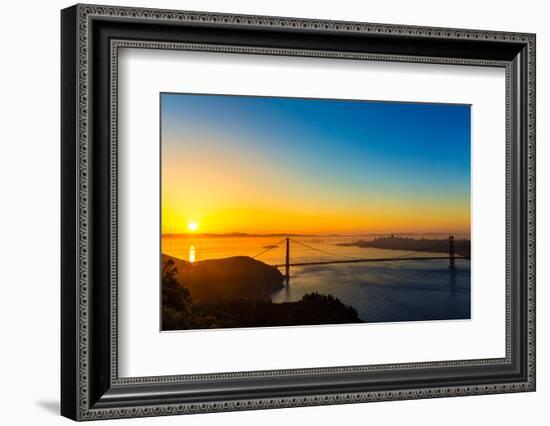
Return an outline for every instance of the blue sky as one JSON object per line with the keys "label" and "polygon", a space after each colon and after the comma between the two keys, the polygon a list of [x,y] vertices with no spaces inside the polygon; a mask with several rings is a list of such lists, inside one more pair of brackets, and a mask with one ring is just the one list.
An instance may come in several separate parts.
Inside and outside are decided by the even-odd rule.
{"label": "blue sky", "polygon": [[[221,154],[229,162],[239,163],[241,169],[253,164],[271,175],[278,175],[289,186],[303,186],[303,193],[324,194],[329,200],[332,193],[335,201],[355,206],[354,197],[367,197],[378,200],[386,196],[387,200],[395,199],[404,214],[403,199],[413,203],[452,203],[468,214],[467,221],[463,220],[460,226],[469,228],[471,113],[468,105],[361,101],[213,95],[161,94],[161,121],[163,152],[163,161],[171,167],[184,167],[195,159],[202,159],[206,174],[209,166],[204,153]],[[184,158],[175,164],[171,159]]]}

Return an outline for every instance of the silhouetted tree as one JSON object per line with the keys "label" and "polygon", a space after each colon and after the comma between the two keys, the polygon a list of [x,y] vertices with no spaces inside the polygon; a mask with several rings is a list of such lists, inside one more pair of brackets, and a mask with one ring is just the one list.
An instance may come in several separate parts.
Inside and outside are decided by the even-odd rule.
{"label": "silhouetted tree", "polygon": [[191,324],[191,308],[192,300],[189,290],[181,284],[177,278],[177,268],[171,259],[163,263],[162,272],[162,330],[169,330],[190,328]]}

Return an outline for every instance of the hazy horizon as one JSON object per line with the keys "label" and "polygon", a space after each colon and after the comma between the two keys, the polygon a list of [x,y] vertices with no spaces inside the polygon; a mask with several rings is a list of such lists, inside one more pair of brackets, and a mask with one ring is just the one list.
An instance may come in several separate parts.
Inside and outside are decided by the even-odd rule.
{"label": "hazy horizon", "polygon": [[306,233],[296,232],[270,232],[254,233],[235,231],[229,231],[227,232],[170,232],[160,234],[163,236],[192,236],[196,237],[205,236],[282,236],[286,235],[293,236],[343,236],[347,237],[354,236],[388,236],[392,235],[396,236],[407,235],[469,235],[469,232],[455,232],[451,231],[433,232],[355,232],[351,233],[341,232],[310,232]]}

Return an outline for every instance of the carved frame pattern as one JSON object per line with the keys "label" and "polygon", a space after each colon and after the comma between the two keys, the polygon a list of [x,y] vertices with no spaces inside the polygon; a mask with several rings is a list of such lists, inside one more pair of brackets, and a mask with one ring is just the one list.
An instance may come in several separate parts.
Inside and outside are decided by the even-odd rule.
{"label": "carved frame pattern", "polygon": [[[77,5],[77,420],[116,418],[486,394],[535,390],[535,35],[505,32],[131,8]],[[527,45],[527,381],[475,386],[414,388],[378,392],[330,393],[325,395],[229,400],[202,403],[167,403],[140,407],[94,408],[90,402],[89,371],[89,121],[90,84],[89,85],[90,23],[92,19],[112,17],[144,21],[170,21],[270,28],[298,28],[326,32],[409,35],[423,38],[517,42]],[[510,218],[507,211],[506,359],[467,360],[450,362],[329,367],[323,369],[280,370],[212,375],[119,378],[117,373],[117,243],[116,201],[117,201],[117,69],[118,48],[184,49],[182,50],[219,51],[242,54],[317,56],[343,59],[383,60],[506,67],[507,82],[507,210],[510,208],[510,65],[504,61],[151,42],[137,40],[111,40],[111,380],[114,385],[160,383],[264,376],[322,374],[372,370],[499,364],[510,362]]]}

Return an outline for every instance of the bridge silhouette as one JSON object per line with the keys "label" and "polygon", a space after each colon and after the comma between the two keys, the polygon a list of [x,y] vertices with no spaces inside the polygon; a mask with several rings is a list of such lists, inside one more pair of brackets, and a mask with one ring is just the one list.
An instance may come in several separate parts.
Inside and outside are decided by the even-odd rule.
{"label": "bridge silhouette", "polygon": [[[455,259],[464,259],[468,260],[471,258],[464,256],[456,256],[454,246],[454,236],[449,236],[449,251],[448,256],[444,255],[438,256],[423,256],[418,254],[424,252],[429,252],[429,249],[424,249],[420,251],[405,250],[411,253],[393,257],[373,258],[356,257],[327,251],[288,237],[268,246],[262,251],[252,257],[256,259],[279,247],[283,243],[285,243],[285,263],[270,264],[277,268],[285,268],[285,273],[284,277],[287,287],[290,282],[290,267],[295,266],[305,266],[324,265],[354,263],[381,262],[400,261],[449,260],[449,267],[452,272],[455,268]],[[291,242],[303,247],[332,257],[328,260],[300,261],[291,262]]]}

